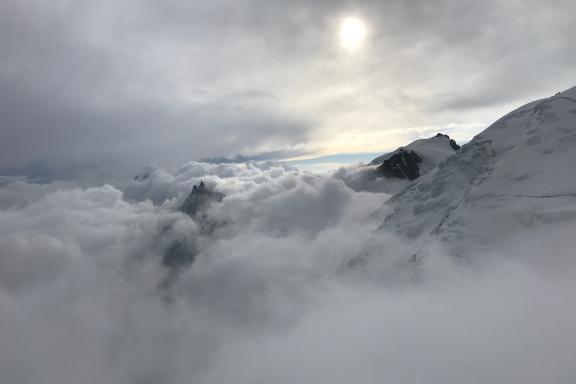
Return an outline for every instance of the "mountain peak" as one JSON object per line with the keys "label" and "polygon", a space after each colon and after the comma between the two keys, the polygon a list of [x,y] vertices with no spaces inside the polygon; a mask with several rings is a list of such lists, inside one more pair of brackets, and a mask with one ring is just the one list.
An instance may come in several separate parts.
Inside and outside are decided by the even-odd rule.
{"label": "mountain peak", "polygon": [[446,134],[439,133],[434,136],[428,138],[416,140],[405,146],[400,147],[394,151],[385,154],[376,158],[369,163],[369,165],[381,165],[384,161],[389,159],[401,150],[409,152],[413,151],[423,158],[423,161],[432,165],[429,170],[435,167],[438,163],[454,153],[457,150],[461,147],[457,143]]}
{"label": "mountain peak", "polygon": [[435,169],[414,182],[391,199],[387,205],[394,210],[383,221],[381,228],[395,231],[411,238],[430,237],[446,242],[455,254],[465,254],[464,248],[474,246],[481,247],[493,244],[503,237],[508,238],[521,229],[535,230],[546,226],[551,228],[562,220],[576,220],[576,98],[576,87],[549,98],[528,103],[499,119]]}

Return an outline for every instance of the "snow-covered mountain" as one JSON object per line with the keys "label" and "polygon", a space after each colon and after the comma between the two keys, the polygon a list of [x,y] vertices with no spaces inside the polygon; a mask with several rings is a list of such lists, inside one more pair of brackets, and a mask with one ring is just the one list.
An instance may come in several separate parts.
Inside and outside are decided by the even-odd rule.
{"label": "snow-covered mountain", "polygon": [[429,138],[417,140],[407,145],[380,156],[371,161],[367,166],[361,166],[342,168],[336,172],[335,176],[342,179],[348,186],[357,191],[383,192],[392,194],[400,191],[405,188],[414,180],[432,170],[445,159],[455,154],[459,147],[448,135],[438,133],[437,135]]}
{"label": "snow-covered mountain", "polygon": [[386,161],[392,158],[393,156],[402,152],[415,152],[422,160],[420,167],[421,176],[434,168],[442,161],[456,152],[460,147],[456,142],[447,135],[439,133],[437,135],[426,139],[419,139],[405,146],[399,148],[394,151],[378,157],[371,161],[369,165],[373,165],[380,166]]}
{"label": "snow-covered mountain", "polygon": [[416,181],[388,201],[384,210],[392,209],[379,228],[394,231],[414,240],[415,245],[432,239],[438,239],[447,244],[452,254],[464,256],[470,251],[486,251],[508,246],[512,242],[520,242],[532,247],[542,247],[543,252],[550,252],[564,247],[555,247],[550,243],[558,240],[557,235],[535,236],[536,232],[550,234],[575,229],[576,212],[576,87],[551,97],[532,102],[517,109],[497,121],[433,170]]}

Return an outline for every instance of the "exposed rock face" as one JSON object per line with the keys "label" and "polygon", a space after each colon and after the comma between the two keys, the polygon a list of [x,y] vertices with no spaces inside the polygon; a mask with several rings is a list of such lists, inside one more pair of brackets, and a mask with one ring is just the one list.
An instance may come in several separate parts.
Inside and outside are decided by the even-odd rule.
{"label": "exposed rock face", "polygon": [[426,139],[420,139],[401,147],[394,151],[378,157],[372,160],[368,165],[378,166],[401,150],[409,152],[413,151],[424,160],[420,167],[425,169],[421,171],[421,175],[436,167],[440,162],[453,155],[460,147],[457,143],[446,134],[439,133],[434,136]]}
{"label": "exposed rock face", "polygon": [[444,137],[448,139],[451,147],[456,151],[460,149],[460,147],[456,142],[456,141],[450,138],[449,135],[440,133],[439,133],[435,136],[438,137]]}
{"label": "exposed rock face", "polygon": [[366,166],[360,166],[344,167],[335,172],[334,176],[343,180],[347,186],[356,191],[381,192],[379,193],[395,194],[407,187],[413,180],[423,176],[434,169],[441,163],[457,153],[458,145],[446,135],[438,134],[431,137],[414,141],[391,152],[381,155],[374,159]]}
{"label": "exposed rock face", "polygon": [[[201,234],[207,234],[214,230],[216,223],[207,216],[205,211],[208,206],[213,203],[222,201],[224,194],[209,189],[202,180],[199,185],[195,185],[186,199],[180,207],[180,211],[184,212],[193,218],[201,226]],[[177,240],[168,248],[162,259],[162,264],[172,270],[173,272],[163,285],[169,286],[171,280],[173,280],[176,272],[191,265],[194,261],[198,251],[194,245],[184,241]]]}
{"label": "exposed rock face", "polygon": [[409,152],[401,148],[391,157],[383,162],[377,169],[384,177],[392,177],[401,179],[414,180],[420,176],[420,169],[419,165],[422,161],[422,158],[414,151]]}
{"label": "exposed rock face", "polygon": [[181,211],[193,217],[197,217],[207,206],[214,202],[221,202],[224,197],[225,196],[221,193],[208,189],[202,180],[198,186],[194,185],[191,192],[183,203],[180,208]]}

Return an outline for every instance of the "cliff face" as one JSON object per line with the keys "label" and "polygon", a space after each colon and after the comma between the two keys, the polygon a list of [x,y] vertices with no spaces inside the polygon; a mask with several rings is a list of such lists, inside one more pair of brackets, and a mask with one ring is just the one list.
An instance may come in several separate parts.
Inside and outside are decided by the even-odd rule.
{"label": "cliff face", "polygon": [[[192,190],[180,207],[180,211],[184,212],[194,219],[200,227],[200,234],[204,235],[213,231],[216,225],[205,212],[212,203],[221,202],[225,195],[208,188],[202,180],[198,185],[194,185]],[[174,271],[190,266],[194,261],[198,252],[196,245],[188,242],[180,241],[175,241],[167,250],[162,259],[162,264]],[[170,279],[174,278],[171,274]]]}
{"label": "cliff face", "polygon": [[440,163],[456,153],[459,147],[449,136],[442,134],[425,139],[420,139],[374,159],[366,166],[356,166],[342,168],[333,174],[344,181],[346,185],[356,191],[378,192],[392,194],[399,192],[407,186],[414,180],[434,169]]}
{"label": "cliff face", "polygon": [[190,193],[186,199],[182,204],[180,208],[181,211],[193,217],[199,214],[213,202],[221,202],[225,195],[208,188],[202,180],[197,186],[195,185]]}
{"label": "cliff face", "polygon": [[393,156],[383,162],[377,169],[382,176],[401,179],[414,180],[420,176],[420,168],[419,164],[422,163],[422,158],[414,151],[408,152],[403,149],[399,149]]}
{"label": "cliff face", "polygon": [[447,135],[439,133],[436,136],[425,139],[417,140],[390,153],[381,156],[373,160],[369,165],[378,165],[377,169],[380,175],[385,177],[411,181],[423,175],[436,167],[441,162],[454,154],[460,148],[456,142]]}

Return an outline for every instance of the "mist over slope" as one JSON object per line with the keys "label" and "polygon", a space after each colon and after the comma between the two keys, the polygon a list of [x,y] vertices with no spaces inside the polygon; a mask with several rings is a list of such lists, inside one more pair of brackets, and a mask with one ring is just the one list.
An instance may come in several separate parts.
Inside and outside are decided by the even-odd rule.
{"label": "mist over slope", "polygon": [[[319,176],[278,162],[235,164],[186,163],[174,173],[152,166],[122,185],[81,188],[66,181],[35,185],[24,178],[3,181],[0,196],[0,380],[18,384],[127,383],[131,384],[230,383],[399,383],[570,383],[576,375],[573,359],[576,353],[574,234],[576,230],[575,201],[575,90],[554,97],[530,104],[501,119],[452,156],[395,195],[351,189],[340,173]],[[198,215],[183,211],[191,191],[201,182],[223,198],[198,209],[212,224],[207,231]],[[175,244],[194,255],[192,265],[168,264],[163,261]]]}

